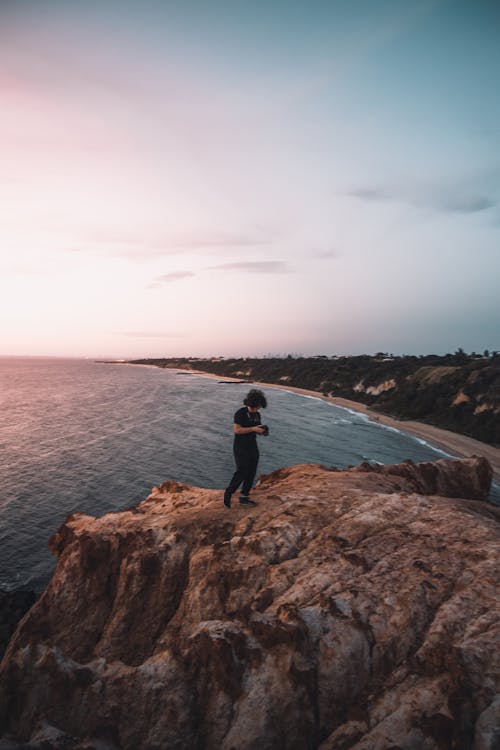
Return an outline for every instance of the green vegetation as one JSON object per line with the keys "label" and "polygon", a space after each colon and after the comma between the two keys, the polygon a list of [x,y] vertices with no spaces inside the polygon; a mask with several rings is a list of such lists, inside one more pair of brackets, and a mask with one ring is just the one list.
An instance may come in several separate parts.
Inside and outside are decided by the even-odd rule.
{"label": "green vegetation", "polygon": [[170,368],[193,369],[217,374],[222,377],[231,377],[303,388],[360,402],[380,412],[402,419],[413,419],[464,434],[500,447],[500,352],[487,352],[467,354],[460,348],[454,354],[417,356],[395,356],[381,352],[373,356],[331,357],[320,355],[313,357],[296,356],[226,359],[175,358],[134,360],[134,364],[149,364]]}

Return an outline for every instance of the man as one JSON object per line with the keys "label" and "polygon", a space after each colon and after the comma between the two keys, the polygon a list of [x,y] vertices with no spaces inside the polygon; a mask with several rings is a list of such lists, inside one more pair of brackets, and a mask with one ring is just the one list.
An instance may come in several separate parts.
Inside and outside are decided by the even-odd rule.
{"label": "man", "polygon": [[233,449],[236,466],[236,470],[229,484],[224,493],[224,504],[227,508],[231,508],[231,495],[242,485],[239,501],[242,505],[256,506],[256,503],[249,496],[256,473],[259,457],[256,435],[268,435],[268,428],[262,425],[259,410],[267,407],[267,401],[263,392],[256,389],[251,389],[244,400],[244,406],[237,411],[234,416],[234,438]]}

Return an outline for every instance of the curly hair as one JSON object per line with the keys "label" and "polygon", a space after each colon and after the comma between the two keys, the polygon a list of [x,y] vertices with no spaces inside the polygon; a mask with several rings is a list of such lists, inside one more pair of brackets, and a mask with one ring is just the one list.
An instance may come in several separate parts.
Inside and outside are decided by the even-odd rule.
{"label": "curly hair", "polygon": [[251,389],[248,393],[243,403],[247,406],[256,407],[267,408],[267,400],[264,394],[261,390],[255,389]]}

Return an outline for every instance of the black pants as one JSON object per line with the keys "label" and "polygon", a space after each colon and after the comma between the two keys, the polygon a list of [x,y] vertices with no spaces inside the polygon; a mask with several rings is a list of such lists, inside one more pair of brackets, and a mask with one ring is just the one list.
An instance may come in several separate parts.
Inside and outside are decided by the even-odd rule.
{"label": "black pants", "polygon": [[241,494],[248,495],[252,487],[256,472],[259,458],[259,454],[258,450],[250,451],[236,451],[235,449],[234,454],[236,465],[236,470],[227,488],[231,493],[235,492],[242,483],[242,487]]}

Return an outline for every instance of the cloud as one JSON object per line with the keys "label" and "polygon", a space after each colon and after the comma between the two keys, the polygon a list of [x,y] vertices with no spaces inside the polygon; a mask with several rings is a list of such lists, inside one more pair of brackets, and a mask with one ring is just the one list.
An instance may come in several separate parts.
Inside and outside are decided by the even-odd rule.
{"label": "cloud", "polygon": [[181,253],[185,251],[209,251],[219,248],[227,249],[243,247],[251,247],[270,244],[271,240],[251,234],[247,235],[215,230],[209,230],[196,233],[177,234],[159,230],[132,230],[125,232],[102,228],[83,237],[84,247],[77,252],[89,251],[108,256],[137,261],[152,259]]}
{"label": "cloud", "polygon": [[170,283],[181,280],[185,278],[194,277],[195,273],[191,271],[174,271],[169,273],[163,274],[155,278],[148,286],[148,288],[158,288],[165,283]]}
{"label": "cloud", "polygon": [[353,197],[357,198],[361,200],[372,201],[382,201],[391,199],[396,200],[396,197],[391,195],[384,190],[380,188],[369,188],[365,187],[363,188],[359,188],[348,192],[347,194],[349,197]]}
{"label": "cloud", "polygon": [[471,190],[457,186],[432,186],[417,185],[413,186],[400,186],[400,188],[386,188],[379,186],[358,188],[347,193],[351,197],[370,202],[383,202],[387,201],[402,202],[417,208],[428,208],[447,213],[456,213],[469,214],[481,212],[497,206],[497,200],[479,191]]}
{"label": "cloud", "polygon": [[238,262],[226,263],[208,267],[204,270],[227,271],[241,271],[253,273],[266,273],[277,274],[290,272],[289,265],[282,261],[244,261],[242,262]]}
{"label": "cloud", "polygon": [[[290,272],[290,269],[286,263],[282,261],[244,261],[242,262],[236,262],[226,263],[205,267],[201,271],[240,271],[254,273],[260,273],[277,274]],[[147,288],[152,289],[160,288],[163,284],[175,282],[183,279],[196,276],[196,273],[192,271],[184,271],[180,270],[167,273],[159,276],[152,280]]]}
{"label": "cloud", "polygon": [[469,195],[444,196],[440,206],[441,210],[463,213],[474,213],[483,211],[492,208],[496,205],[496,201],[484,195],[476,195],[473,194]]}

